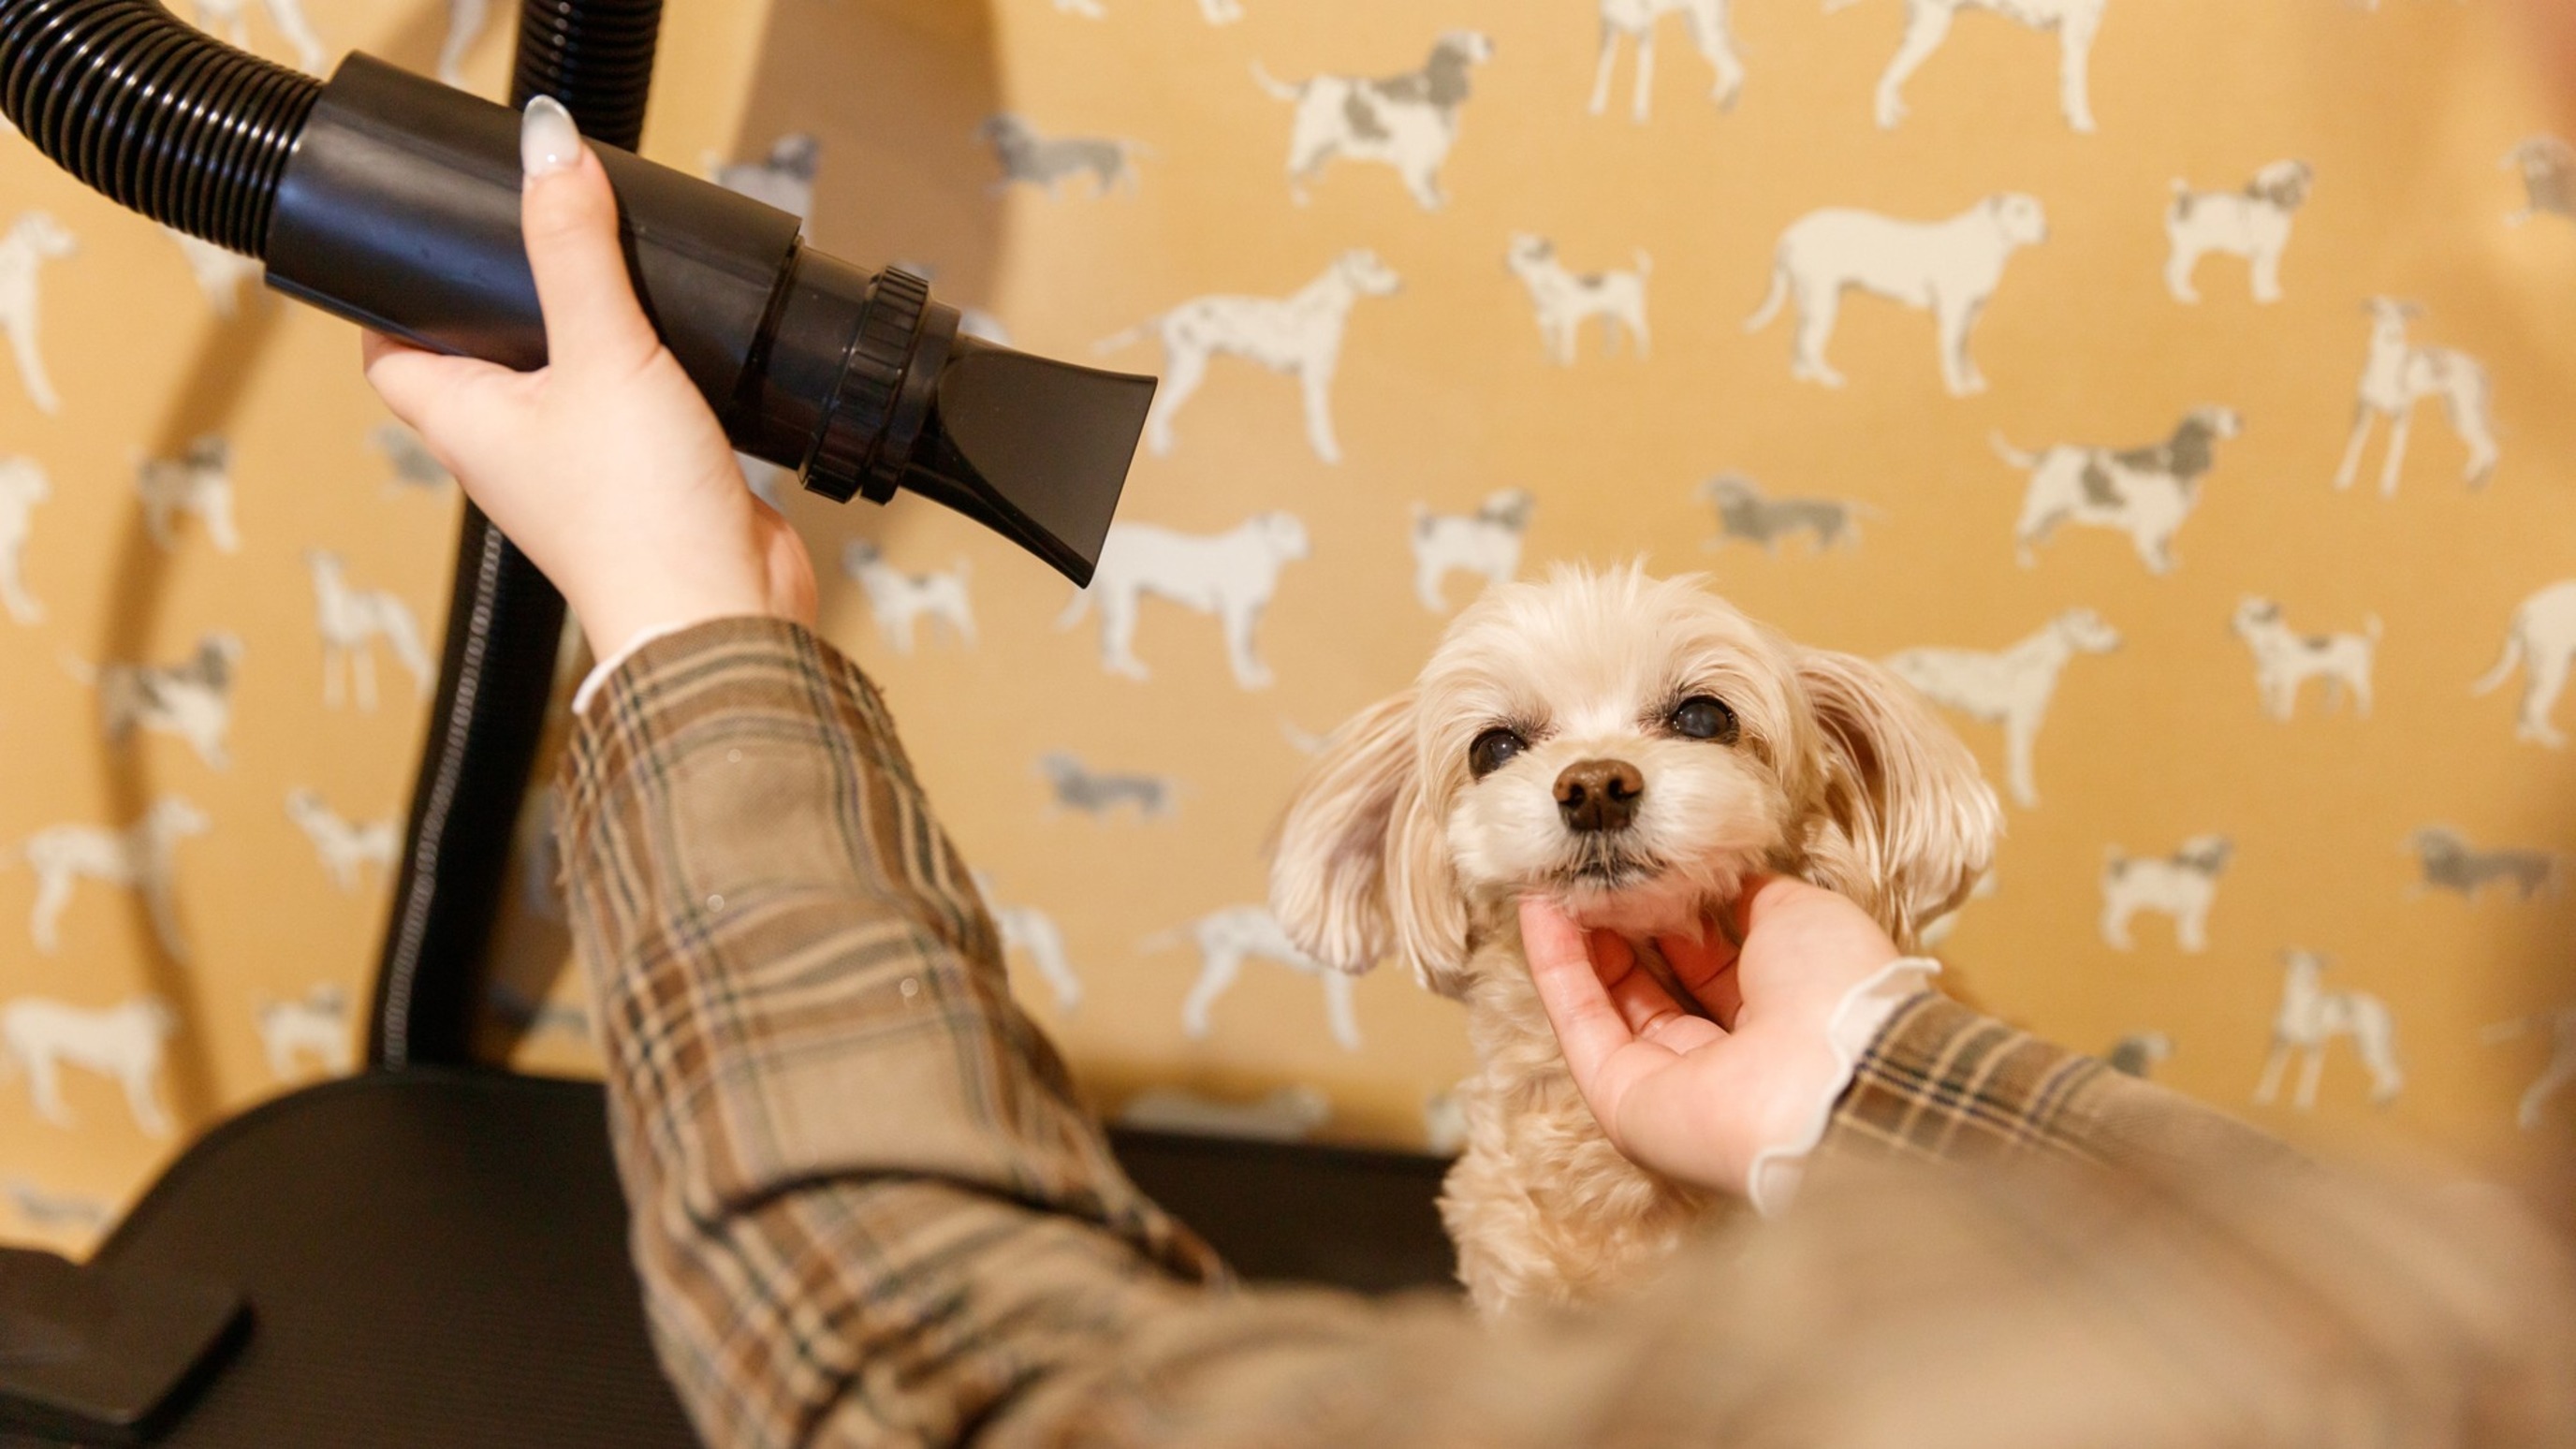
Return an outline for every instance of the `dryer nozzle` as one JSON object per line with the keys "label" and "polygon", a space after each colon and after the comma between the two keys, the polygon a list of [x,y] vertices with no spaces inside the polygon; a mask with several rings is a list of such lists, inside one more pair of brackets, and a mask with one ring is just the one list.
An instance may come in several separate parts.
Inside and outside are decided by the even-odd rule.
{"label": "dryer nozzle", "polygon": [[[646,312],[742,452],[797,470],[809,491],[884,503],[902,488],[927,496],[1008,537],[1079,583],[1088,583],[1143,426],[1154,380],[1052,362],[959,336],[957,311],[932,301],[926,281],[894,268],[871,272],[802,245],[799,218],[610,146],[594,146],[618,195],[629,266]],[[364,324],[434,348],[528,369],[545,361],[544,330],[519,231],[517,113],[362,55],[352,55],[320,91],[282,169],[262,248],[270,285]]]}

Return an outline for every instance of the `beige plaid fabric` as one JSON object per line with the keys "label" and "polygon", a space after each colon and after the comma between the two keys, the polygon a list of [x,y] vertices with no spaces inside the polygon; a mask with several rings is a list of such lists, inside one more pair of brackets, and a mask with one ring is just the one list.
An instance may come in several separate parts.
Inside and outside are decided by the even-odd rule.
{"label": "beige plaid fabric", "polygon": [[2245,1128],[1931,995],[1902,1007],[1859,1069],[1797,1208],[1777,1224],[1741,1223],[1683,1255],[1658,1293],[1601,1315],[1488,1334],[1443,1298],[1374,1303],[1333,1292],[1246,1290],[1122,1176],[1051,1046],[1008,997],[994,931],[907,765],[881,700],[857,669],[803,629],[743,618],[655,640],[622,665],[585,715],[566,766],[562,831],[578,944],[601,1012],[615,1143],[633,1213],[633,1244],[662,1358],[710,1445],[1485,1445],[2183,1446],[2576,1444],[2576,1339],[2566,1259],[2510,1211],[2330,1178]]}

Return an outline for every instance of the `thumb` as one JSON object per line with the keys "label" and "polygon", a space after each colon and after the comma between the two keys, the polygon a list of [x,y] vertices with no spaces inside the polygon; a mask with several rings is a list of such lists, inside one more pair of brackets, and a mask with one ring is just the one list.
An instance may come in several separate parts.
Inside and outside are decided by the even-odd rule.
{"label": "thumb", "polygon": [[550,367],[571,370],[623,370],[641,367],[661,345],[638,303],[619,233],[617,198],[598,159],[580,136],[570,113],[550,97],[541,96],[529,102],[523,117],[521,144],[524,176],[522,216],[524,242],[546,327]]}

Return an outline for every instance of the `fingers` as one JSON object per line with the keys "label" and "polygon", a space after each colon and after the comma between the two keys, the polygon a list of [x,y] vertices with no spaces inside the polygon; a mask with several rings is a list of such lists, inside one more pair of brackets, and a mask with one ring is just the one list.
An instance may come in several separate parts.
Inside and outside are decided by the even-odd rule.
{"label": "fingers", "polygon": [[474,359],[439,355],[369,330],[362,334],[362,355],[366,379],[395,416],[421,434],[435,451],[441,447],[436,423],[431,416],[443,402],[455,400],[485,375],[506,371]]}
{"label": "fingers", "polygon": [[1537,991],[1578,1088],[1589,1097],[1606,1061],[1637,1039],[1596,973],[1585,932],[1554,906],[1536,897],[1523,897],[1520,912],[1524,951]]}
{"label": "fingers", "polygon": [[574,370],[624,371],[643,366],[661,345],[637,300],[619,233],[617,201],[603,168],[560,105],[542,97],[530,103],[522,125],[522,157],[526,175],[522,205],[523,237],[547,331],[550,366]]}

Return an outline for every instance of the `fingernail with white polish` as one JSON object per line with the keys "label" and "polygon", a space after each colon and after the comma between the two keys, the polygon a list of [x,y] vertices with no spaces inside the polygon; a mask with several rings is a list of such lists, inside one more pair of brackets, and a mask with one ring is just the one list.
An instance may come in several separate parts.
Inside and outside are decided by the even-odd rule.
{"label": "fingernail with white polish", "polygon": [[521,142],[523,173],[527,179],[536,179],[570,167],[576,162],[582,142],[575,122],[567,110],[553,98],[540,95],[528,103],[523,114]]}

